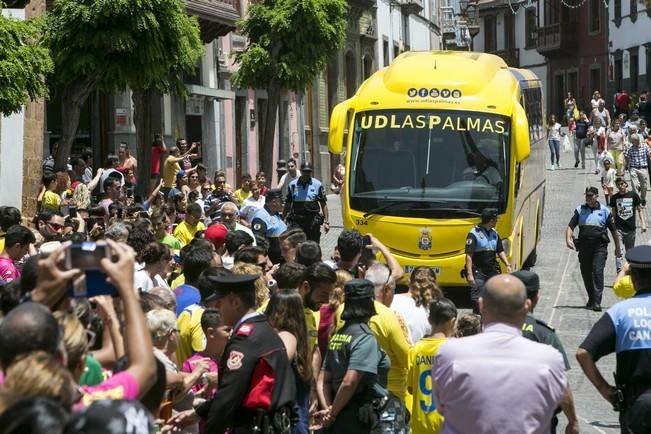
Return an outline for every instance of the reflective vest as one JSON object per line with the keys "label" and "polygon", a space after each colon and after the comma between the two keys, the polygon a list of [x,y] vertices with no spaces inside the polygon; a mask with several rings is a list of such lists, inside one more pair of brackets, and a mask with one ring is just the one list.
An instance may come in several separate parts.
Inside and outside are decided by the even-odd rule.
{"label": "reflective vest", "polygon": [[620,353],[631,350],[651,350],[651,294],[647,293],[643,293],[618,303],[609,309],[607,313],[613,323],[616,334],[616,353]]}
{"label": "reflective vest", "polygon": [[266,227],[266,231],[265,236],[269,238],[278,238],[281,234],[287,230],[287,226],[280,216],[279,214],[271,215],[265,207],[259,209],[255,212],[251,221],[253,222],[255,219],[259,219],[265,223]]}
{"label": "reflective vest", "polygon": [[575,209],[578,215],[578,227],[587,226],[596,226],[605,227],[610,216],[610,210],[606,207],[600,204],[598,208],[593,209],[586,205],[582,204]]}
{"label": "reflective vest", "polygon": [[488,231],[486,231],[482,228],[478,226],[471,229],[470,233],[473,234],[476,240],[476,244],[475,253],[482,252],[496,252],[499,236],[496,230],[492,228]]}

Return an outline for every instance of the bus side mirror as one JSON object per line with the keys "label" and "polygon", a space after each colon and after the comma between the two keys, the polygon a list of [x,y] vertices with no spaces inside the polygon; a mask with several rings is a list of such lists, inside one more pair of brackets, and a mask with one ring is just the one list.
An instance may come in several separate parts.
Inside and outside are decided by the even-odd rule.
{"label": "bus side mirror", "polygon": [[513,149],[516,162],[521,162],[530,156],[530,138],[528,122],[524,108],[519,104],[515,104],[515,109],[512,116],[512,139],[514,143]]}
{"label": "bus side mirror", "polygon": [[341,154],[343,150],[345,130],[348,116],[348,112],[352,104],[352,100],[350,99],[337,104],[334,108],[331,115],[330,122],[328,140],[328,144],[329,152],[333,154]]}

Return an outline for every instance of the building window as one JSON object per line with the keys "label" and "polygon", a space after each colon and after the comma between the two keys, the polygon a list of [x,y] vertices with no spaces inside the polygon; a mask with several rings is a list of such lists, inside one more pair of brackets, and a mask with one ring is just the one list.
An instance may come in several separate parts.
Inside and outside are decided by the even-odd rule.
{"label": "building window", "polygon": [[394,46],[393,59],[395,59],[400,53],[400,51],[399,44],[394,42]]}
{"label": "building window", "polygon": [[614,23],[618,28],[621,23],[621,0],[614,0]]}
{"label": "building window", "polygon": [[504,47],[506,50],[515,49],[515,15],[509,11],[503,16],[504,22]]}
{"label": "building window", "polygon": [[485,16],[484,19],[484,52],[489,53],[497,51],[496,42],[497,37],[496,16]]}
{"label": "building window", "polygon": [[383,66],[388,66],[390,63],[389,44],[388,40],[384,39],[383,42]]}
{"label": "building window", "polygon": [[602,0],[589,0],[589,5],[590,5],[588,13],[589,13],[589,33],[593,34],[594,33],[599,33],[601,29],[601,4]]}
{"label": "building window", "polygon": [[525,33],[526,31],[525,48],[528,49],[535,48],[537,39],[537,19],[536,12],[535,8],[527,8],[525,14]]}
{"label": "building window", "polygon": [[639,64],[639,55],[638,46],[633,48],[629,49],[630,55],[629,63],[630,85],[630,92],[634,92],[638,91],[638,86]]}
{"label": "building window", "polygon": [[632,22],[635,22],[637,20],[637,16],[638,0],[630,0],[630,18]]}

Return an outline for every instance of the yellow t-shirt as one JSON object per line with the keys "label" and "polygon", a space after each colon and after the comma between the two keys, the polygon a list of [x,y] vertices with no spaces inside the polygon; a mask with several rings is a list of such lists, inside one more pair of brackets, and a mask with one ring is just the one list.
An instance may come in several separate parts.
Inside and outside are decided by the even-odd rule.
{"label": "yellow t-shirt", "polygon": [[173,290],[182,285],[185,284],[185,278],[184,274],[180,274],[173,280],[169,288]]}
{"label": "yellow t-shirt", "polygon": [[198,222],[195,226],[191,226],[184,220],[177,226],[172,235],[180,242],[182,247],[190,243],[194,237],[195,233],[206,229],[205,225],[202,222]]}
{"label": "yellow t-shirt", "polygon": [[5,236],[4,233],[1,237],[0,235],[0,253],[4,251],[5,243]]}
{"label": "yellow t-shirt", "polygon": [[[405,400],[406,385],[408,364],[408,354],[410,345],[406,337],[394,312],[388,307],[376,301],[374,303],[377,314],[371,317],[369,324],[380,346],[385,352],[390,359],[391,365],[388,374],[388,382],[387,387],[388,391],[403,401]],[[338,330],[344,323],[341,319],[341,315],[345,304],[341,304],[337,310],[336,315],[336,325]]]}
{"label": "yellow t-shirt", "polygon": [[176,350],[177,362],[178,368],[182,367],[184,361],[193,355],[193,352],[200,352],[205,350],[206,341],[205,336],[201,327],[201,319],[205,309],[201,306],[195,304],[186,308],[177,319],[177,325],[179,332],[179,337]]}
{"label": "yellow t-shirt", "polygon": [[622,299],[627,299],[635,295],[635,290],[633,286],[632,281],[630,276],[625,276],[616,282],[613,286],[613,290],[616,296]]}
{"label": "yellow t-shirt", "polygon": [[237,189],[234,193],[234,194],[240,205],[248,198],[252,195],[252,191],[246,192],[245,192],[241,189]]}
{"label": "yellow t-shirt", "polygon": [[46,191],[43,197],[42,206],[54,210],[59,210],[61,202],[61,197],[54,192],[50,191]]}
{"label": "yellow t-shirt", "polygon": [[413,400],[412,405],[409,409],[411,413],[411,433],[416,434],[439,434],[443,423],[443,418],[438,412],[433,398],[432,383],[432,362],[439,348],[446,340],[445,338],[433,338],[429,337],[421,340],[412,347],[409,352],[409,364],[407,388],[413,396]]}
{"label": "yellow t-shirt", "polygon": [[176,161],[172,162],[169,157],[165,161],[163,165],[163,177],[164,187],[169,188],[176,186],[176,173],[181,169],[180,164]]}

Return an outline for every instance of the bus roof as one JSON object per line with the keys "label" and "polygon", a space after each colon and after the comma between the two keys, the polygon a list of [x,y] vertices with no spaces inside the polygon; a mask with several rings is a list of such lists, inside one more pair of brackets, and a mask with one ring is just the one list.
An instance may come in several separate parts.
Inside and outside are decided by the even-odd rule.
{"label": "bus roof", "polygon": [[500,57],[485,53],[450,51],[410,51],[402,54],[395,59],[391,65],[376,72],[359,87],[352,104],[356,111],[409,108],[480,111],[510,116],[513,109],[513,102],[519,100],[519,85],[521,79],[514,76],[518,72],[524,79],[538,80],[534,73],[523,69],[511,70]]}
{"label": "bus roof", "polygon": [[530,70],[515,68],[508,68],[514,76],[519,82],[522,89],[529,88],[538,88],[542,87],[540,79]]}

